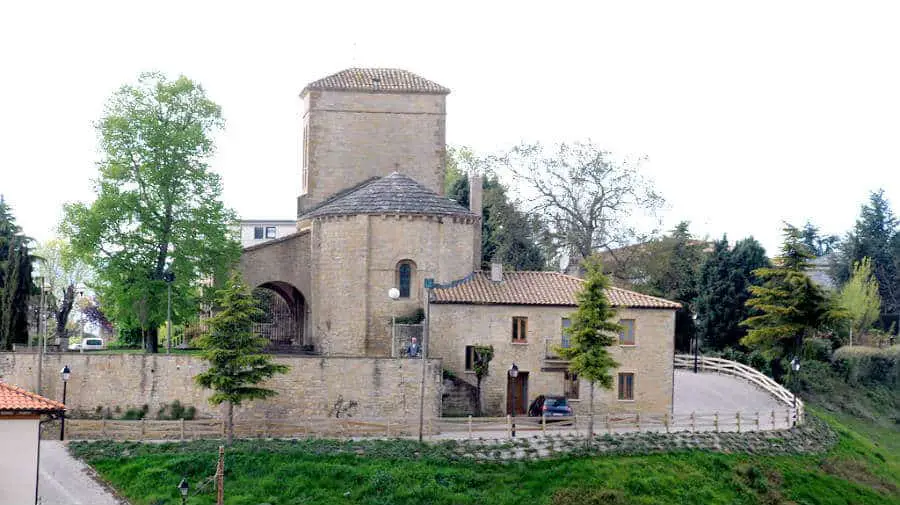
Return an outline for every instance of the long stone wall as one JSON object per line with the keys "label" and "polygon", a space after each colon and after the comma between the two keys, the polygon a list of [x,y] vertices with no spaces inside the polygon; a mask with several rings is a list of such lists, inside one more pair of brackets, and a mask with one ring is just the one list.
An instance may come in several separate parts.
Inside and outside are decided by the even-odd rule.
{"label": "long stone wall", "polygon": [[[307,417],[334,417],[337,409],[342,417],[391,418],[414,418],[418,416],[422,361],[414,359],[317,357],[303,356],[280,356],[275,360],[290,367],[289,373],[273,378],[266,386],[279,392],[274,398],[247,402],[234,410],[236,420],[268,419],[277,420],[298,420]],[[159,408],[176,400],[197,408],[199,417],[219,417],[222,408],[208,404],[210,392],[195,385],[192,377],[205,369],[205,364],[195,356],[132,354],[100,355],[86,353],[46,354],[43,361],[42,394],[49,398],[62,400],[62,385],[59,372],[64,365],[70,366],[71,376],[67,388],[66,404],[74,414],[92,414],[99,408],[121,411],[148,405],[151,419]],[[0,353],[0,380],[23,387],[31,391],[37,391],[38,354],[25,353]],[[440,416],[441,392],[441,360],[429,359],[426,368],[425,417]]]}

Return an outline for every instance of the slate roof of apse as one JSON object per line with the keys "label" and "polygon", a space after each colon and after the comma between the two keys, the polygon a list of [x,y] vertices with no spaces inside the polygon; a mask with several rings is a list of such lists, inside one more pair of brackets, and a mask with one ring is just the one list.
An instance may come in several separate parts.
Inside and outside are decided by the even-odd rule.
{"label": "slate roof of apse", "polygon": [[349,68],[310,83],[301,91],[301,96],[310,90],[363,91],[370,91],[437,94],[450,94],[450,89],[405,70],[392,68]]}
{"label": "slate roof of apse", "polygon": [[2,382],[0,382],[0,412],[57,412],[65,410],[65,405],[59,402],[48,399],[19,387]]}
{"label": "slate roof of apse", "polygon": [[299,218],[311,218],[327,216],[370,214],[414,214],[448,216],[461,216],[476,217],[476,215],[455,201],[438,195],[406,175],[395,172],[387,176],[370,179],[346,191],[332,197],[302,214]]}
{"label": "slate roof of apse", "polygon": [[[531,271],[522,272],[504,272],[501,282],[495,282],[490,279],[490,272],[475,272],[463,280],[452,283],[446,287],[439,287],[433,290],[433,303],[525,305],[577,306],[577,295],[582,289],[583,279],[555,272]],[[615,287],[610,287],[605,291],[613,307],[677,309],[681,307],[679,303]]]}

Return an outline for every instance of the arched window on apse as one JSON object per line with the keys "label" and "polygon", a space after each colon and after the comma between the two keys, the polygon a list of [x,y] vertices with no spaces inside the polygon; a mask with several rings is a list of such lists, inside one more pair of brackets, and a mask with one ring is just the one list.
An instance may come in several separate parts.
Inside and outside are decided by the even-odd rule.
{"label": "arched window on apse", "polygon": [[396,270],[396,282],[401,298],[411,298],[411,288],[415,271],[415,264],[409,260],[404,260],[399,262],[398,262]]}

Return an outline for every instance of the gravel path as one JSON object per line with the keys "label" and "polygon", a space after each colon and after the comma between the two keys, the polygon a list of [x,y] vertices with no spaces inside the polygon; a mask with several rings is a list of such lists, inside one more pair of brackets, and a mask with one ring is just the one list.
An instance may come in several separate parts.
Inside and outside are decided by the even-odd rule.
{"label": "gravel path", "polygon": [[128,505],[117,499],[100,484],[91,477],[91,472],[85,464],[71,456],[62,442],[45,440],[41,442],[40,453],[39,494],[41,505]]}

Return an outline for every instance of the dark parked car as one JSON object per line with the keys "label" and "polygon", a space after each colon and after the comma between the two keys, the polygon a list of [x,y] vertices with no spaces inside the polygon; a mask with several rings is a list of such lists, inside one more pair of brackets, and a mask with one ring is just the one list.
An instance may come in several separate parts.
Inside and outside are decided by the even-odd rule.
{"label": "dark parked car", "polygon": [[569,405],[567,399],[563,396],[551,396],[539,395],[532,403],[529,408],[528,415],[534,417],[538,417],[543,414],[547,417],[568,417],[573,415],[573,411]]}

